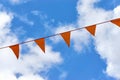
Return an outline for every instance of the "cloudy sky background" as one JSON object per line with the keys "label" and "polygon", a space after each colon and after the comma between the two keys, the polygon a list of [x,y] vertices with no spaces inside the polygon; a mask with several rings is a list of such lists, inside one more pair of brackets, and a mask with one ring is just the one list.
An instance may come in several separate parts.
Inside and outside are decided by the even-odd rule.
{"label": "cloudy sky background", "polygon": [[[44,54],[34,42],[28,43],[20,46],[20,57],[18,61],[12,51],[8,48],[0,49],[0,80],[57,80],[112,80],[120,80],[120,61],[119,63],[120,57],[120,51],[119,47],[120,37],[119,38],[120,31],[119,27],[109,22],[101,25],[97,25],[96,37],[92,37],[85,29],[77,31],[72,32],[71,37],[71,46],[69,49],[60,36],[58,36],[46,39],[46,54]],[[93,24],[113,19],[120,17],[120,2],[117,0],[105,0],[107,1],[99,0],[44,0],[46,1],[40,0],[0,0],[0,47],[6,46],[17,43],[46,36],[57,33],[62,32],[80,27],[82,27]]]}

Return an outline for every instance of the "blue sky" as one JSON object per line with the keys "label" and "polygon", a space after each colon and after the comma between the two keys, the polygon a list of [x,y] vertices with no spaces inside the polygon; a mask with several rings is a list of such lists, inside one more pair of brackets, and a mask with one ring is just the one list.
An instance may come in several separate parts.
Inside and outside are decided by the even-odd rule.
{"label": "blue sky", "polygon": [[[26,40],[30,38],[34,39],[50,35],[56,33],[55,31],[63,26],[69,26],[65,28],[68,28],[71,23],[73,28],[80,27],[82,27],[78,23],[80,18],[82,18],[82,13],[78,13],[77,6],[78,0],[26,0],[26,2],[25,2],[21,0],[18,2],[13,1],[15,0],[1,0],[0,3],[3,6],[1,11],[11,12],[12,13],[14,17],[11,22],[11,27],[10,29],[13,34],[17,36],[18,40],[18,42],[21,42]],[[74,40],[71,40],[71,46],[69,49],[66,45],[63,40],[57,41],[59,42],[54,43],[54,40],[48,39],[46,39],[46,43],[51,46],[53,51],[59,52],[61,57],[64,61],[59,64],[50,64],[53,66],[44,71],[41,70],[36,73],[44,78],[48,78],[43,80],[116,80],[115,76],[109,76],[106,72],[107,65],[106,60],[102,58],[98,51],[96,50],[96,46],[95,42],[94,37],[92,37],[86,32],[89,36],[89,41],[86,45],[81,43],[79,46],[82,46],[82,50],[78,51],[77,52],[74,48],[75,43]],[[111,11],[119,5],[120,5],[120,2],[117,0],[101,0],[98,2],[94,3],[94,7],[97,8],[103,9],[107,12]],[[23,49],[24,48],[21,54],[24,54],[27,50],[24,45]],[[17,77],[21,77],[22,75],[22,73],[17,73],[17,75]],[[39,61],[38,63],[35,64],[39,64]],[[79,5],[82,6],[82,5],[83,4]]]}

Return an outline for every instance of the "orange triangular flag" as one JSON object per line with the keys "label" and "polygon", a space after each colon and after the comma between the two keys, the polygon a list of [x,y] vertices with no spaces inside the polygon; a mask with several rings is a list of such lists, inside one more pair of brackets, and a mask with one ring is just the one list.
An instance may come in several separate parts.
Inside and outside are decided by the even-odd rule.
{"label": "orange triangular flag", "polygon": [[88,31],[94,36],[95,36],[96,26],[97,25],[94,25],[86,27],[87,31]]}
{"label": "orange triangular flag", "polygon": [[10,47],[14,53],[17,59],[19,58],[19,44],[14,45],[10,46]]}
{"label": "orange triangular flag", "polygon": [[120,27],[120,18],[112,20],[111,21],[111,22]]}
{"label": "orange triangular flag", "polygon": [[68,46],[69,48],[70,44],[70,31],[62,33],[61,34],[61,35],[64,40]]}
{"label": "orange triangular flag", "polygon": [[35,40],[36,44],[38,44],[38,45],[42,50],[45,54],[45,39],[44,38],[40,38],[40,39]]}

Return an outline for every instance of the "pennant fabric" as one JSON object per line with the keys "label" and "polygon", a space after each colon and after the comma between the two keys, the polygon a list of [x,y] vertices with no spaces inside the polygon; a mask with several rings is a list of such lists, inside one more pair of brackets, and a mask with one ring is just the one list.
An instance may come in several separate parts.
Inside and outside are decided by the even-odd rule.
{"label": "pennant fabric", "polygon": [[94,25],[86,27],[87,31],[89,31],[89,33],[90,33],[94,36],[95,36],[96,26],[97,25]]}
{"label": "pennant fabric", "polygon": [[120,18],[112,20],[111,21],[112,23],[120,27]]}
{"label": "pennant fabric", "polygon": [[19,44],[15,44],[17,45],[10,46],[10,47],[14,53],[17,59],[19,58]]}
{"label": "pennant fabric", "polygon": [[69,48],[70,44],[70,31],[66,32],[60,34],[68,46]]}
{"label": "pennant fabric", "polygon": [[38,44],[38,45],[42,50],[45,54],[45,39],[44,38],[40,38],[40,39],[35,40],[36,44]]}

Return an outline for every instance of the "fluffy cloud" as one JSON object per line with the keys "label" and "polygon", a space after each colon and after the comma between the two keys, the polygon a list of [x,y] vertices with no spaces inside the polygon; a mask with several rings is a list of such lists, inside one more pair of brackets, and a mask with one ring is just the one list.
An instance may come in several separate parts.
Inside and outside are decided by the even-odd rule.
{"label": "fluffy cloud", "polygon": [[[39,49],[39,47],[33,43],[28,43],[30,44],[26,44],[22,46],[21,47],[21,54],[19,60],[17,60],[13,52],[8,48],[0,49],[0,65],[1,63],[0,70],[0,80],[31,80],[46,80],[47,77],[45,78],[39,75],[41,74],[38,74],[42,71],[45,71],[52,67],[52,65],[61,63],[62,61],[62,59],[59,52],[57,52],[53,51],[51,46],[46,45],[46,54],[42,54],[44,53]],[[13,14],[1,11],[0,12],[0,41],[1,47],[11,45],[9,44],[14,44],[19,42],[19,41],[16,35],[13,35],[15,34],[11,32],[11,23],[14,16]],[[16,74],[20,74],[20,76],[16,76]],[[25,49],[22,49],[22,47],[25,47]]]}
{"label": "fluffy cloud", "polygon": [[45,80],[38,75],[25,75],[27,76],[23,76],[19,78],[17,79],[19,80]]}
{"label": "fluffy cloud", "polygon": [[[120,72],[119,74],[120,68],[119,68],[120,66],[119,59],[120,55],[119,51],[120,52],[119,48],[120,46],[119,44],[118,44],[120,40],[120,38],[118,37],[120,33],[120,31],[119,27],[114,25],[115,24],[108,23],[110,24],[101,25],[98,29],[96,41],[96,46],[98,51],[102,58],[106,59],[107,64],[107,68],[106,70],[107,74],[114,77],[118,79],[120,79],[120,74],[119,76]],[[112,16],[114,17],[112,18],[116,17],[120,17],[119,12],[118,12],[120,8],[119,6],[113,10],[113,15],[109,15]],[[104,27],[106,28],[103,28]]]}
{"label": "fluffy cloud", "polygon": [[[120,55],[120,51],[119,47],[120,47],[119,41],[120,43],[120,38],[118,37],[120,33],[120,31],[119,27],[118,27],[113,24],[109,22],[104,24],[98,25],[97,26],[96,36],[94,42],[95,40],[94,46],[95,44],[95,48],[98,52],[98,53],[101,57],[101,58],[105,60],[107,65],[106,70],[106,74],[117,79],[120,79],[120,66],[119,59]],[[99,2],[99,0],[79,0],[77,4],[77,8],[78,14],[79,14],[77,23],[75,23],[79,26],[85,26],[95,24],[101,22],[120,17],[120,6],[118,6],[112,10],[110,10],[106,11],[105,9],[97,7],[95,7],[95,3]],[[72,32],[72,40],[74,43],[74,49],[77,51],[81,51],[83,45],[87,46],[89,45],[90,35],[87,34],[89,33],[85,31],[87,30],[81,30],[83,31],[78,31]],[[75,29],[75,24],[71,24],[69,25],[63,25],[58,27],[55,31],[55,33],[58,33],[73,29]],[[57,42],[61,41],[61,39],[60,37],[56,37],[52,39],[55,41],[53,42]]]}
{"label": "fluffy cloud", "polygon": [[[14,43],[18,41],[16,37],[13,33],[11,33],[10,28],[10,24],[11,26],[10,22],[11,22],[13,17],[11,13],[4,12],[0,12],[0,31],[1,29],[0,34],[0,39],[1,37],[0,41],[1,45],[0,46],[6,45],[10,45],[12,41],[12,43]],[[9,34],[10,32],[11,34]],[[7,41],[6,42],[6,40],[7,40]]]}
{"label": "fluffy cloud", "polygon": [[[120,31],[119,27],[118,27],[111,23],[105,23],[107,24],[102,24],[97,26],[97,29],[95,41],[95,45],[99,55],[105,60],[106,60],[107,67],[106,68],[106,72],[108,75],[117,79],[120,79],[120,64],[119,62],[120,58],[119,60],[120,55],[120,51],[119,47],[120,47],[119,41],[120,43],[120,38],[118,37],[120,33]],[[78,9],[78,14],[80,15],[78,19],[78,24],[83,26],[93,24],[104,21],[115,18],[120,17],[120,6],[117,7],[113,10],[107,11],[101,8],[98,8],[94,6],[94,3],[98,2],[100,0],[81,0],[78,2],[77,11]]]}
{"label": "fluffy cloud", "polygon": [[46,46],[46,54],[43,53],[39,48],[39,47],[32,43],[30,44],[29,44],[25,46],[29,51],[25,53],[23,54],[25,55],[21,55],[21,58],[23,59],[19,60],[18,64],[18,68],[16,72],[16,69],[15,72],[24,74],[27,75],[25,74],[29,74],[32,73],[30,74],[34,73],[35,74],[42,71],[46,71],[47,69],[51,67],[51,65],[56,64],[61,62],[62,60],[60,56],[60,54],[61,53],[52,51],[52,47],[48,46]]}

